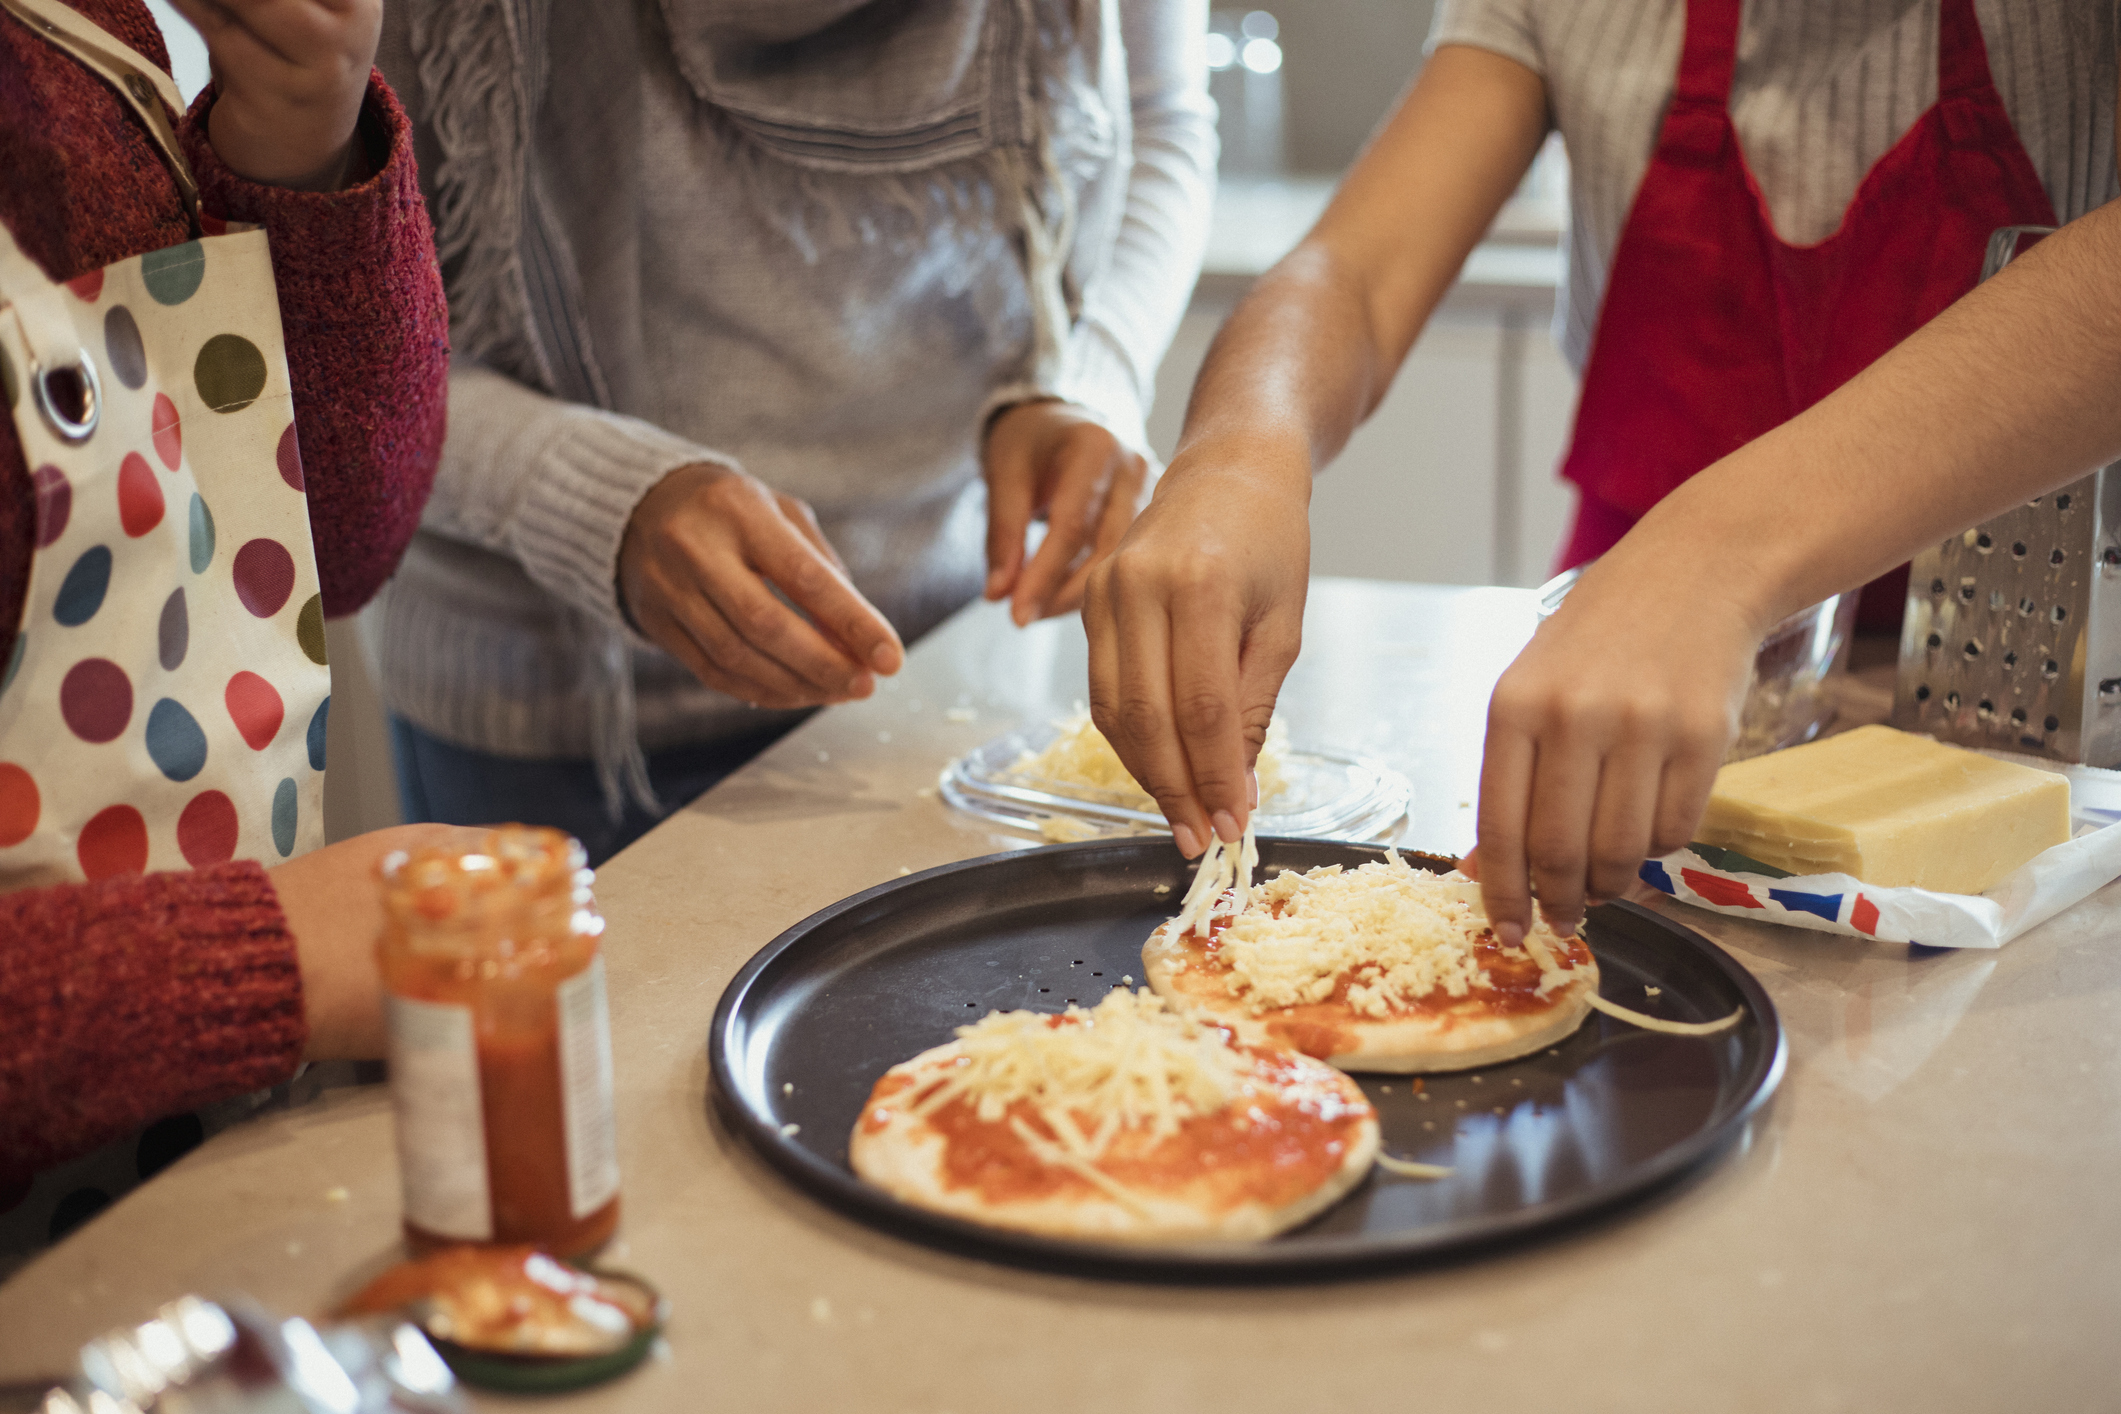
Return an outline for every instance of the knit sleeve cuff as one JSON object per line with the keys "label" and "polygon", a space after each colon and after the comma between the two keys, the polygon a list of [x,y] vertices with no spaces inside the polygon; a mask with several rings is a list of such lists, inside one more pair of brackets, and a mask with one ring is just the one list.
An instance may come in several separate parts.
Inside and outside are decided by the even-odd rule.
{"label": "knit sleeve cuff", "polygon": [[619,554],[634,508],[663,477],[684,466],[700,464],[735,466],[726,457],[635,418],[578,405],[564,405],[553,438],[541,454],[540,475],[527,487],[512,527],[511,543],[527,574],[547,591],[618,630],[628,628],[617,588]]}
{"label": "knit sleeve cuff", "polygon": [[419,192],[410,124],[398,100],[378,70],[372,69],[354,139],[365,148],[367,178],[338,191],[303,191],[255,182],[228,169],[208,137],[208,120],[219,93],[212,83],[202,90],[179,126],[179,138],[199,185],[202,212],[224,221],[263,224],[269,221],[325,217],[342,228],[351,220],[381,220],[408,200],[418,202]]}
{"label": "knit sleeve cuff", "polygon": [[1131,358],[1102,326],[1088,319],[1077,326],[1067,344],[1058,373],[1050,383],[1026,381],[1006,385],[990,394],[983,406],[978,424],[983,434],[996,415],[1018,404],[1045,399],[1059,399],[1090,409],[1121,442],[1138,451],[1149,451],[1145,422],[1146,390]]}
{"label": "knit sleeve cuff", "polygon": [[236,862],[198,871],[123,877],[85,885],[63,885],[0,897],[0,993],[10,1000],[0,1011],[0,1153],[33,1169],[86,1150],[165,1115],[281,1082],[294,1073],[308,1036],[295,946],[268,876],[256,863]]}

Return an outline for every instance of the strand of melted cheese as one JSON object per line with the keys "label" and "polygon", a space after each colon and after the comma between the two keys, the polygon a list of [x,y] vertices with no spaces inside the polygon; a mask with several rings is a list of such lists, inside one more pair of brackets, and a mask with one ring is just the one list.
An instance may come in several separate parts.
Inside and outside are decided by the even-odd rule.
{"label": "strand of melted cheese", "polygon": [[1698,1023],[1679,1022],[1654,1017],[1623,1007],[1592,992],[1586,999],[1594,1009],[1647,1030],[1681,1036],[1703,1036],[1715,1034],[1735,1026],[1745,1013],[1742,1006],[1726,1016],[1714,1021]]}
{"label": "strand of melted cheese", "polygon": [[1426,1164],[1397,1158],[1380,1152],[1375,1159],[1376,1166],[1385,1171],[1403,1177],[1430,1179],[1439,1179],[1451,1176],[1455,1170],[1448,1166]]}
{"label": "strand of melted cheese", "polygon": [[[1057,1138],[1055,1150],[1085,1164],[1100,1157],[1120,1130],[1146,1127],[1158,1135],[1174,1134],[1184,1119],[1219,1112],[1249,1088],[1250,1061],[1231,1047],[1225,1033],[1179,1016],[1145,987],[1139,991],[1116,989],[1090,1011],[1071,1006],[1058,1026],[1053,1016],[1026,1011],[994,1013],[958,1031],[960,1054],[943,1081],[906,1107],[909,1113],[925,1116],[960,1096],[972,1102],[981,1121],[1001,1121],[1016,1102],[1028,1102]],[[1076,1116],[1094,1117],[1096,1128],[1086,1135]]]}
{"label": "strand of melted cheese", "polygon": [[1140,1213],[1147,1212],[1147,1204],[1141,1197],[1096,1167],[1092,1161],[1072,1153],[1040,1136],[1020,1118],[1012,1116],[1008,1126],[1020,1139],[1035,1159],[1050,1166],[1064,1168],[1079,1175],[1116,1200]]}

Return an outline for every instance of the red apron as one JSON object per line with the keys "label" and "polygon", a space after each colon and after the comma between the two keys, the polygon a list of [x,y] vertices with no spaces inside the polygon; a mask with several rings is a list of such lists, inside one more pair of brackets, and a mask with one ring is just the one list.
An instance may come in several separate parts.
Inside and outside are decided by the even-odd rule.
{"label": "red apron", "polygon": [[[1941,0],[1938,100],[1866,174],[1835,233],[1814,246],[1782,242],[1742,152],[1728,109],[1742,0],[1689,0],[1676,91],[1613,259],[1563,473],[1582,493],[1560,568],[1581,564],[1611,548],[1648,509],[1696,472],[1811,406],[1976,285],[1990,233],[2006,225],[2057,225],[2052,206],[1993,86],[1972,0]],[[1875,582],[1864,594],[1863,623],[1897,625],[1904,597],[1905,567]]]}

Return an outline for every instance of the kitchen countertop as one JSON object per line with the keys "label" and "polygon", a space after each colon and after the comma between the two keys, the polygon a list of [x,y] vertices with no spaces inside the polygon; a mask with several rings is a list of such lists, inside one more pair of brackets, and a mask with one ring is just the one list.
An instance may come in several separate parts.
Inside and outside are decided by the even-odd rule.
{"label": "kitchen countertop", "polygon": [[[975,605],[914,648],[904,674],[867,702],[825,711],[602,870],[626,1218],[608,1261],[647,1274],[673,1299],[667,1354],[616,1385],[551,1402],[568,1410],[1153,1411],[1492,1409],[1977,1411],[2116,1407],[2121,1381],[2121,886],[2113,886],[1997,953],[1935,952],[1748,923],[1661,901],[1655,906],[1720,941],[1767,986],[1788,1029],[1791,1062],[1778,1097],[1735,1149],[1676,1187],[1604,1219],[1466,1260],[1347,1282],[1231,1289],[1136,1285],[1018,1271],[887,1238],[808,1200],[724,1132],[708,1105],[705,1033],[719,992],[751,953],[816,908],[897,875],[1015,844],[953,817],[927,792],[944,760],[1005,730],[1063,712],[1084,690],[1081,632],[1072,619],[1015,633],[995,606]],[[314,1315],[396,1252],[398,1191],[387,1094],[371,1086],[223,1132],[0,1287],[0,1383],[64,1369],[81,1340],[186,1291],[246,1291],[277,1309]],[[1533,627],[1532,592],[1321,580],[1313,589],[1303,656],[1282,698],[1295,737],[1383,755],[1416,782],[1409,845],[1451,851],[1468,845],[1486,691]]]}

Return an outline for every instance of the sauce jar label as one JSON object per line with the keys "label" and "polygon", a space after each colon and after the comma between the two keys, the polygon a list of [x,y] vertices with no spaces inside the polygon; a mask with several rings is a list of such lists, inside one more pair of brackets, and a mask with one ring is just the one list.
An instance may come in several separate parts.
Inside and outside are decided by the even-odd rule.
{"label": "sauce jar label", "polygon": [[603,958],[599,954],[579,973],[556,986],[563,1106],[571,1213],[578,1220],[608,1204],[619,1191],[613,1108],[613,1068]]}
{"label": "sauce jar label", "polygon": [[479,1241],[493,1237],[483,1110],[473,1012],[470,1007],[412,999],[392,994],[386,997],[390,1046],[391,1090],[396,1119],[405,1215],[410,1222],[440,1237]]}

